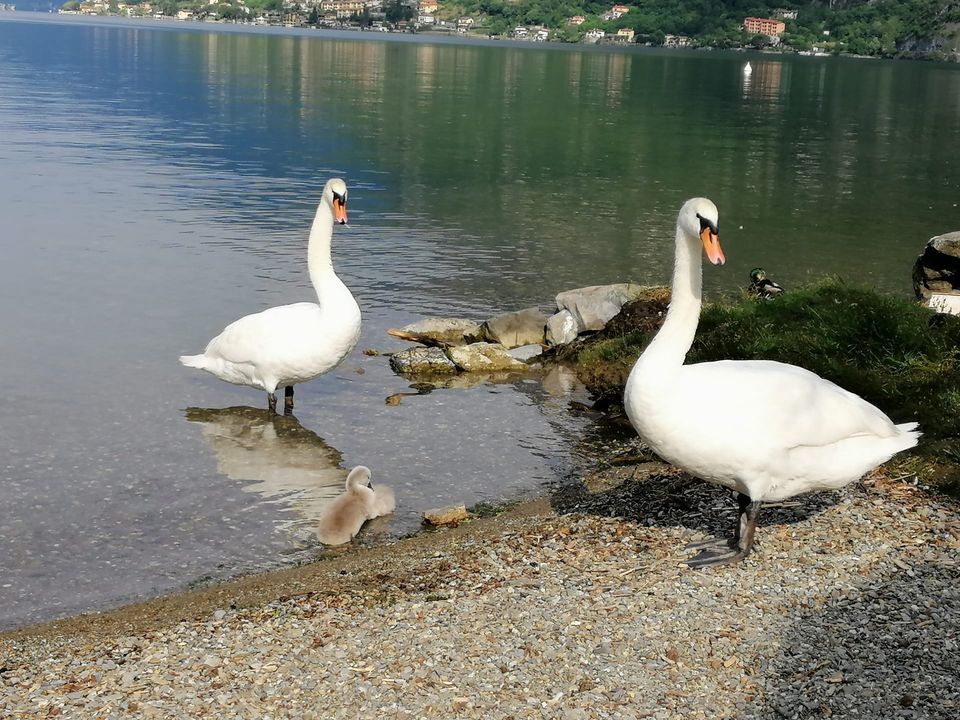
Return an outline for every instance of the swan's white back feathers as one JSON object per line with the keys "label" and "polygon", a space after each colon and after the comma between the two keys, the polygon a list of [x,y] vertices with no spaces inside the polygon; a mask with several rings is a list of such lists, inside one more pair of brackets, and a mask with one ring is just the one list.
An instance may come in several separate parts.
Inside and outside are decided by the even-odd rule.
{"label": "swan's white back feathers", "polygon": [[329,371],[341,362],[355,345],[360,335],[359,309],[351,321],[347,307],[339,313],[323,311],[316,303],[297,303],[272,308],[240,318],[229,325],[208,344],[203,354],[209,365],[203,368],[225,381],[273,391],[276,387],[307,381]]}
{"label": "swan's white back feathers", "polygon": [[918,435],[911,426],[897,426],[881,411],[858,396],[800,367],[769,361],[721,361],[681,366],[670,381],[648,385],[642,413],[636,416],[636,429],[660,455],[701,478],[739,490],[753,498],[774,501],[812,490],[837,487],[855,479],[900,451],[916,444]]}

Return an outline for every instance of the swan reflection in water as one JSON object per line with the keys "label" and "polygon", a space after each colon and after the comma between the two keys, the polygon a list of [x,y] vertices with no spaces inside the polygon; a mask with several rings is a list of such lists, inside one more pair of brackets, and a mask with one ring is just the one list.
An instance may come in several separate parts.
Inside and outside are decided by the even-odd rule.
{"label": "swan reflection in water", "polygon": [[295,417],[249,407],[232,407],[221,409],[187,408],[186,419],[202,426],[203,435],[215,454],[219,472],[232,479],[250,483],[243,487],[244,492],[256,492],[268,501],[289,506],[300,516],[283,525],[307,525],[313,530],[324,508],[343,491],[347,470],[341,467],[342,454],[313,432],[303,427]]}

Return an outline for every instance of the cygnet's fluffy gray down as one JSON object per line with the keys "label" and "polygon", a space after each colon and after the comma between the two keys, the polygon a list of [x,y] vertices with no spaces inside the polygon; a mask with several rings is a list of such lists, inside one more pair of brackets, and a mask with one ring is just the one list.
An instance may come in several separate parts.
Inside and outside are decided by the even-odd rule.
{"label": "cygnet's fluffy gray down", "polygon": [[345,485],[345,492],[335,498],[323,513],[319,521],[317,535],[321,542],[328,545],[339,545],[350,542],[367,520],[394,512],[395,506],[395,497],[391,488],[380,485],[370,486],[371,471],[367,467],[357,466],[348,474]]}

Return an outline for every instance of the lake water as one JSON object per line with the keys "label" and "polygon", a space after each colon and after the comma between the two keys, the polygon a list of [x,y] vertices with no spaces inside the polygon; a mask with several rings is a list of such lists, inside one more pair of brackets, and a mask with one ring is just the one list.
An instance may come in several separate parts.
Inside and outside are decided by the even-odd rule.
{"label": "lake water", "polygon": [[[0,628],[175,590],[191,583],[317,556],[310,528],[349,467],[363,463],[399,495],[399,511],[363,534],[370,543],[413,532],[425,507],[531,496],[573,468],[587,422],[567,410],[583,393],[565,376],[437,391],[390,406],[383,398],[408,388],[371,349],[399,349],[385,330],[430,315],[482,318],[499,311],[550,303],[556,292],[570,287],[628,280],[662,284],[669,275],[674,215],[684,198],[702,193],[717,201],[728,264],[705,273],[708,294],[733,293],[757,264],[786,287],[831,273],[907,295],[912,262],[928,236],[960,228],[960,68],[947,65],[753,55],[749,81],[740,72],[746,55],[422,42],[422,38],[305,32],[211,32],[174,23],[133,23],[0,13],[0,234],[4,273],[0,288],[0,366],[5,392],[0,411]],[[350,225],[334,235],[334,263],[364,310],[363,334],[357,349],[335,373],[298,388],[296,418],[268,418],[263,395],[179,366],[177,355],[197,351],[231,319],[272,305],[310,299],[304,246],[320,190],[330,176],[343,176],[350,186]]]}

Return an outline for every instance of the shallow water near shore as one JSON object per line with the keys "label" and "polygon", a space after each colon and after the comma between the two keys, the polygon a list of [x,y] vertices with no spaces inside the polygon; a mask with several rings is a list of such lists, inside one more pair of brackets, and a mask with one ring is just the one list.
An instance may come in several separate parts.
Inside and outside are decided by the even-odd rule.
{"label": "shallow water near shore", "polygon": [[[942,65],[756,57],[749,82],[738,72],[743,56],[344,41],[304,36],[223,34],[70,24],[0,21],[0,206],[6,274],[0,286],[0,362],[7,400],[0,408],[0,542],[0,627],[10,627],[174,590],[189,584],[302,560],[321,554],[309,528],[351,466],[364,463],[398,494],[398,512],[365,530],[360,542],[379,542],[417,530],[422,509],[457,502],[494,502],[533,496],[577,466],[580,440],[590,421],[570,411],[570,402],[588,400],[568,375],[552,373],[407,396],[396,407],[383,401],[410,384],[390,372],[386,358],[362,353],[403,348],[385,330],[431,315],[483,318],[496,312],[549,303],[560,289],[625,280],[662,284],[669,274],[673,216],[684,197],[703,193],[717,200],[729,266],[706,274],[708,293],[733,293],[756,264],[788,286],[831,272],[906,295],[911,262],[928,236],[960,227],[960,183],[953,161],[960,137],[958,69]],[[197,351],[230,320],[265,307],[311,298],[304,257],[307,234],[322,183],[335,174],[348,181],[350,224],[334,234],[334,263],[364,310],[364,332],[356,351],[331,375],[297,388],[295,417],[269,417],[263,395],[178,366],[177,355]]]}

